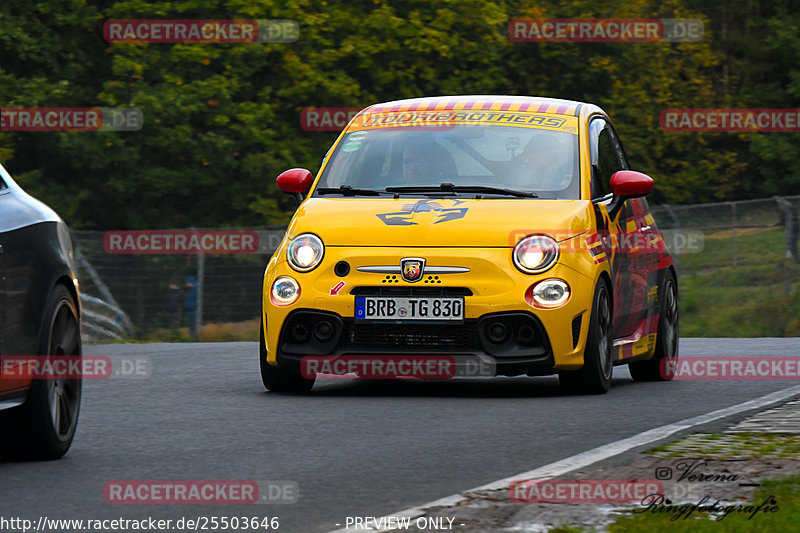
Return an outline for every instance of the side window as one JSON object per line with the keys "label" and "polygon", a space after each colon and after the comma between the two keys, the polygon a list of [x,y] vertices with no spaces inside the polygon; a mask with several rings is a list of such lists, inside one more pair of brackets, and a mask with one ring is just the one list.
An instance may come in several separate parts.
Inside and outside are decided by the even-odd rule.
{"label": "side window", "polygon": [[611,192],[610,185],[611,176],[618,170],[627,169],[627,162],[620,143],[613,129],[606,120],[599,118],[592,121],[589,126],[592,173],[592,198],[600,198]]}

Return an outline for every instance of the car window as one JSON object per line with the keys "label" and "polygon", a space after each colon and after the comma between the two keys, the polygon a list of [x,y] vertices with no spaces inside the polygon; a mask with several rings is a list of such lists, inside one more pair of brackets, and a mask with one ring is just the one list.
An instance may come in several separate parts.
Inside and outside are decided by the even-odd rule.
{"label": "car window", "polygon": [[579,199],[578,160],[578,138],[574,133],[525,127],[486,125],[453,125],[433,128],[386,128],[348,132],[338,145],[323,173],[318,187],[337,187],[349,185],[355,188],[384,189],[389,186],[437,186],[442,183],[498,187],[537,192],[541,198]]}
{"label": "car window", "polygon": [[611,176],[617,171],[629,168],[619,139],[610,124],[602,118],[593,119],[589,128],[592,171],[592,198],[600,198],[611,192],[610,183]]}

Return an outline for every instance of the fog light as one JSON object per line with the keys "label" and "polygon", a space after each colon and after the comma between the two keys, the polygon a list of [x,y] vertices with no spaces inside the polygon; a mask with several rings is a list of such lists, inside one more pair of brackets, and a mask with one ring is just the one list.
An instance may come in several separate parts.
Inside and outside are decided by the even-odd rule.
{"label": "fog light", "polygon": [[309,337],[309,331],[307,327],[302,323],[298,323],[293,326],[291,330],[291,334],[295,342],[299,343],[303,343],[307,341]]}
{"label": "fog light", "polygon": [[317,323],[314,327],[314,336],[318,341],[323,342],[328,341],[331,337],[333,333],[333,327],[330,322],[326,321],[322,321]]}
{"label": "fog light", "polygon": [[535,339],[536,334],[533,328],[526,325],[519,328],[517,332],[517,341],[521,344],[531,344]]}
{"label": "fog light", "polygon": [[277,306],[287,306],[292,304],[299,298],[300,292],[299,284],[292,278],[287,276],[281,276],[276,279],[273,284],[270,293],[270,299],[273,304]]}
{"label": "fog light", "polygon": [[507,329],[504,324],[499,322],[495,322],[487,328],[487,335],[490,341],[494,343],[499,344],[505,341],[507,337]]}
{"label": "fog light", "polygon": [[542,281],[532,286],[526,293],[526,299],[530,305],[542,308],[552,308],[560,306],[567,302],[570,296],[570,290],[568,284],[561,279],[551,278]]}

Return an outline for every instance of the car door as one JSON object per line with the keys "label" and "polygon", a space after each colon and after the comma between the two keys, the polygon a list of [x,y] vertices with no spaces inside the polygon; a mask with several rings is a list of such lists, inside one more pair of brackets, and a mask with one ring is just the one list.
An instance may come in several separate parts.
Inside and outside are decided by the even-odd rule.
{"label": "car door", "polygon": [[637,262],[639,250],[637,246],[640,239],[640,232],[634,221],[635,215],[632,203],[637,200],[627,200],[612,221],[609,217],[607,207],[611,200],[610,179],[615,172],[629,168],[621,143],[612,125],[602,115],[591,119],[588,130],[592,171],[591,194],[597,210],[599,232],[606,235],[611,253],[607,254],[612,276],[614,307],[612,321],[612,337],[622,338],[633,334],[640,319],[642,306],[636,304],[646,297],[646,277]]}
{"label": "car door", "polygon": [[30,355],[37,354],[39,350],[39,331],[43,300],[43,288],[34,281],[48,274],[50,269],[39,250],[48,246],[46,235],[48,223],[41,220],[41,214],[30,206],[24,197],[17,197],[15,190],[6,186],[0,193],[0,239],[2,263],[2,288],[0,288],[0,301],[3,317],[0,327],[2,338],[2,352],[8,355]]}
{"label": "car door", "polygon": [[10,212],[9,202],[7,201],[10,189],[0,176],[0,356],[5,352],[3,342],[5,338],[4,324],[6,323],[6,274],[4,256],[5,258],[4,250],[6,231],[11,221],[9,216]]}
{"label": "car door", "polygon": [[6,327],[7,321],[7,274],[5,266],[5,249],[8,230],[13,224],[13,207],[10,201],[10,189],[0,176],[0,408],[14,403],[14,399],[18,397],[29,384],[29,380],[21,379],[17,370],[13,368],[3,369],[3,363],[4,355],[14,355],[13,347],[7,340],[8,328]]}

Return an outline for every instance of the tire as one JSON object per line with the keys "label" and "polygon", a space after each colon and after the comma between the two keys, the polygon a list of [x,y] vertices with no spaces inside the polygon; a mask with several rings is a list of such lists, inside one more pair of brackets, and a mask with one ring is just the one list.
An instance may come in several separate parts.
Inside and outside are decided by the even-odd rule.
{"label": "tire", "polygon": [[[6,438],[0,438],[0,453],[4,458],[30,460],[53,460],[62,457],[70,448],[76,431],[80,409],[82,386],[82,379],[34,379],[24,404],[3,414],[0,424],[3,428],[2,434]],[[66,356],[81,358],[80,324],[75,303],[69,291],[62,285],[57,285],[48,298],[42,323],[39,354]]]}
{"label": "tire", "polygon": [[671,364],[677,364],[678,358],[679,321],[677,298],[677,285],[674,274],[669,270],[659,292],[659,318],[655,351],[653,357],[648,360],[630,363],[629,370],[634,380],[639,381],[667,381],[672,380],[673,372],[662,372],[662,365]]}
{"label": "tire", "polygon": [[263,329],[263,325],[261,328],[260,337],[259,357],[262,382],[267,391],[283,393],[308,393],[312,388],[315,382],[315,379],[306,378],[302,376],[299,370],[269,364],[267,361],[267,355]]}
{"label": "tire", "polygon": [[611,333],[611,320],[612,314],[610,293],[606,282],[602,279],[596,286],[594,296],[587,340],[584,352],[584,365],[579,371],[571,372],[559,372],[559,378],[560,384],[565,391],[572,394],[604,394],[609,390],[613,373],[613,363],[611,355],[612,342]]}

